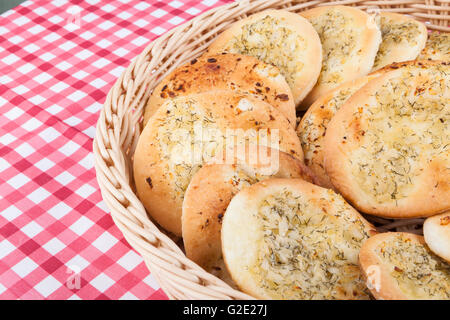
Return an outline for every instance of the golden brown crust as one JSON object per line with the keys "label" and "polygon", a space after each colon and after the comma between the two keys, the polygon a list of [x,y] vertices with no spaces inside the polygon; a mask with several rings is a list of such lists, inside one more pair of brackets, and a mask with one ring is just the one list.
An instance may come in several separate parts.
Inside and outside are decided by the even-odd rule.
{"label": "golden brown crust", "polygon": [[228,91],[213,91],[206,93],[180,96],[165,102],[150,120],[140,136],[134,156],[134,176],[138,195],[148,212],[161,226],[177,235],[181,235],[181,224],[182,202],[185,191],[193,174],[198,170],[203,163],[213,160],[222,149],[225,142],[227,130],[238,130],[237,135],[242,133],[243,141],[251,141],[256,133],[265,133],[267,143],[278,134],[279,140],[279,149],[288,153],[301,160],[303,156],[299,140],[293,128],[279,111],[262,101],[246,95],[241,95]]}
{"label": "golden brown crust", "polygon": [[411,61],[395,62],[377,70],[370,73],[369,75],[380,75],[386,73],[386,72],[396,70],[400,68],[411,67],[424,67],[424,68],[442,64],[442,61],[432,60],[409,60]]}
{"label": "golden brown crust", "polygon": [[427,218],[425,221],[423,228],[424,236],[426,242],[430,249],[437,255],[444,259],[448,262],[450,262],[450,211],[445,213]]}
{"label": "golden brown crust", "polygon": [[272,177],[285,178],[300,178],[312,182],[313,180],[308,168],[301,162],[288,154],[260,146],[260,152],[267,149],[267,155],[269,160],[272,152],[276,152],[278,158],[276,168],[274,162],[274,171],[270,172],[263,170],[266,166],[262,163],[249,164],[249,162],[241,163],[239,159],[234,160],[234,164],[217,164],[205,165],[193,176],[185,194],[182,210],[182,234],[187,257],[195,262],[209,272],[230,283],[231,278],[224,267],[221,245],[221,227],[226,208],[234,195],[240,190],[255,183]]}
{"label": "golden brown crust", "polygon": [[[439,258],[433,255],[426,245],[423,237],[415,234],[398,232],[387,232],[378,234],[372,237],[364,243],[360,251],[359,258],[360,265],[368,286],[375,299],[392,300],[429,299],[450,299],[450,296],[445,288],[450,288],[450,281],[446,278],[445,274],[450,274],[450,268],[444,264]],[[419,269],[422,264],[426,268],[430,268],[430,270]],[[437,276],[441,278],[436,281]],[[431,271],[434,274],[427,274]]]}
{"label": "golden brown crust", "polygon": [[291,91],[284,78],[276,67],[264,63],[253,57],[236,54],[221,54],[217,55],[205,55],[197,59],[194,59],[175,70],[161,81],[161,82],[154,90],[145,109],[144,116],[144,126],[148,120],[166,100],[178,96],[214,90],[232,90],[244,94],[249,94],[266,102],[279,110],[295,126],[295,106]]}
{"label": "golden brown crust", "polygon": [[358,253],[363,241],[375,233],[375,228],[362,217],[338,195],[331,190],[322,188],[300,179],[278,179],[274,178],[263,181],[241,190],[232,200],[227,208],[222,227],[222,246],[225,263],[236,284],[244,291],[260,299],[363,299],[368,297],[358,264]]}
{"label": "golden brown crust", "polygon": [[286,79],[291,89],[296,106],[298,105],[313,87],[319,75],[322,61],[322,51],[319,37],[314,29],[308,21],[297,14],[281,10],[267,10],[252,15],[235,23],[221,34],[217,38],[208,49],[208,53],[217,53],[226,52],[239,53],[255,57],[267,63],[277,66]]}
{"label": "golden brown crust", "polygon": [[322,95],[344,82],[350,81],[368,74],[372,68],[377,51],[381,42],[381,32],[371,17],[361,10],[352,7],[344,6],[324,6],[315,8],[299,13],[312,23],[319,35],[322,43],[323,55],[322,70],[318,82],[311,92],[302,103],[306,109],[310,105]]}
{"label": "golden brown crust", "polygon": [[381,12],[378,17],[378,22],[382,35],[382,42],[378,51],[373,68],[372,70],[376,70],[395,62],[407,61],[416,59],[424,47],[427,40],[427,30],[424,24],[410,17],[400,14],[388,12]]}
{"label": "golden brown crust", "polygon": [[297,133],[302,144],[302,148],[304,153],[305,163],[314,173],[318,180],[319,185],[326,188],[333,188],[331,181],[325,171],[323,163],[324,155],[323,145],[325,135],[329,122],[342,105],[358,90],[372,79],[376,78],[382,73],[374,75],[368,76],[344,83],[321,97],[314,102],[302,118],[297,128]]}
{"label": "golden brown crust", "polygon": [[450,190],[449,151],[444,142],[436,144],[437,141],[448,141],[449,134],[447,125],[449,115],[445,108],[449,98],[449,64],[444,62],[436,63],[415,62],[390,71],[371,81],[348,100],[335,116],[329,124],[325,139],[325,169],[333,184],[342,194],[362,212],[392,218],[425,217],[450,209]]}

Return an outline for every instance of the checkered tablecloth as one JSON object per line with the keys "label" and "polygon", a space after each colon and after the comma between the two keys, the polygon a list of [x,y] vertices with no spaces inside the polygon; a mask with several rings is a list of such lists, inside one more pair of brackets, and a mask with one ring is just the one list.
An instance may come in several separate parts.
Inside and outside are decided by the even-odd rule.
{"label": "checkered tablecloth", "polygon": [[93,166],[92,143],[99,111],[110,87],[128,64],[153,39],[175,26],[210,8],[231,1],[227,0],[190,1],[186,0],[164,1],[112,0],[36,0],[27,2],[0,15],[0,299],[165,299],[166,297],[146,268],[139,255],[131,249],[113,222],[101,197]]}

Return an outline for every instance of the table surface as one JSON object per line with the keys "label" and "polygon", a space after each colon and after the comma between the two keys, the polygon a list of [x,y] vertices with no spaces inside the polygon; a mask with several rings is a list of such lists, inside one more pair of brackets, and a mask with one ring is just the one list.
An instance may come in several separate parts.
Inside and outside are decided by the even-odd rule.
{"label": "table surface", "polygon": [[190,1],[186,0],[161,1],[113,0],[30,0],[0,15],[0,299],[163,299],[167,298],[146,268],[140,256],[130,247],[114,224],[101,197],[93,166],[92,143],[99,111],[111,86],[130,62],[152,40],[168,30],[210,8],[231,1],[227,0]]}

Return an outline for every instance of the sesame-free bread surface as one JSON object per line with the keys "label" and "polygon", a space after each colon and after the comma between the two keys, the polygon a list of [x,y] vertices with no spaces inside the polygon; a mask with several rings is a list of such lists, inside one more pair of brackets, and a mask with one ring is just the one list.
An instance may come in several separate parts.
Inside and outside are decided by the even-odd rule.
{"label": "sesame-free bread surface", "polygon": [[436,31],[429,34],[425,47],[422,51],[418,58],[420,60],[424,60],[428,59],[442,61],[450,61],[450,33],[442,32],[436,32]]}
{"label": "sesame-free bread surface", "polygon": [[222,247],[225,263],[233,279],[240,289],[259,299],[369,299],[368,292],[358,265],[358,255],[361,245],[375,232],[373,227],[340,196],[329,189],[325,189],[300,179],[268,179],[243,189],[231,200],[224,217],[222,227]]}
{"label": "sesame-free bread surface", "polygon": [[254,14],[235,23],[217,37],[208,49],[208,53],[218,53],[225,52],[238,53],[255,57],[264,62],[276,66],[284,76],[291,89],[296,106],[298,105],[313,87],[319,75],[322,61],[322,48],[318,34],[307,20],[297,14],[281,10],[268,10]]}
{"label": "sesame-free bread surface", "polygon": [[377,75],[363,77],[344,83],[322,96],[313,103],[302,118],[296,130],[302,145],[305,163],[314,173],[317,178],[318,182],[322,187],[331,188],[333,187],[331,182],[325,171],[323,162],[324,156],[324,139],[328,124],[339,109],[352,95],[371,80],[377,77]]}
{"label": "sesame-free bread surface", "polygon": [[423,227],[424,238],[428,246],[434,253],[450,263],[450,211],[449,211],[442,214],[430,217],[425,220]]}
{"label": "sesame-free bread surface", "polygon": [[312,91],[302,103],[305,108],[309,107],[315,100],[328,91],[345,82],[350,81],[368,74],[372,68],[377,51],[381,42],[381,33],[374,20],[367,13],[353,7],[341,6],[324,6],[315,8],[299,13],[310,21],[319,35],[322,44],[323,56],[322,68],[318,81]]}
{"label": "sesame-free bread surface", "polygon": [[372,237],[363,244],[359,256],[360,265],[372,294],[376,299],[393,300],[407,300],[450,299],[450,265],[430,251],[423,237],[415,234],[398,232],[379,233]]}
{"label": "sesame-free bread surface", "polygon": [[377,17],[379,26],[382,34],[382,40],[374,62],[373,70],[377,70],[387,65],[397,62],[407,61],[416,59],[425,46],[428,32],[424,24],[408,16],[396,13],[386,12],[381,12]]}
{"label": "sesame-free bread surface", "polygon": [[273,146],[292,155],[302,161],[303,157],[300,143],[294,129],[280,112],[265,102],[247,95],[237,94],[230,91],[213,91],[205,93],[180,96],[166,101],[150,119],[139,138],[134,157],[134,176],[138,195],[151,217],[167,230],[181,236],[181,225],[182,203],[185,191],[193,175],[204,164],[217,159],[228,141],[235,141],[237,135],[241,142]]}
{"label": "sesame-free bread surface", "polygon": [[308,168],[299,160],[281,151],[260,146],[258,152],[267,154],[263,159],[253,159],[248,156],[244,159],[238,156],[232,163],[216,164],[205,165],[193,176],[185,194],[182,209],[182,234],[187,257],[195,262],[205,269],[232,285],[231,279],[224,265],[221,244],[221,233],[222,221],[227,207],[232,198],[238,191],[255,183],[272,177],[285,178],[301,178],[312,183],[313,179]]}
{"label": "sesame-free bread surface", "polygon": [[155,88],[146,106],[144,116],[144,126],[148,120],[166,100],[177,96],[216,90],[232,90],[259,98],[267,102],[277,109],[295,126],[295,106],[291,91],[284,78],[276,67],[265,63],[253,57],[237,54],[219,54],[210,56],[205,55],[197,59],[192,60],[178,68],[162,80],[160,84]]}
{"label": "sesame-free bread surface", "polygon": [[389,71],[371,81],[352,96],[339,110],[328,125],[324,145],[324,162],[326,172],[335,188],[360,211],[378,216],[394,218],[425,217],[440,213],[450,208],[450,125],[450,65],[444,62],[405,63],[403,67]]}

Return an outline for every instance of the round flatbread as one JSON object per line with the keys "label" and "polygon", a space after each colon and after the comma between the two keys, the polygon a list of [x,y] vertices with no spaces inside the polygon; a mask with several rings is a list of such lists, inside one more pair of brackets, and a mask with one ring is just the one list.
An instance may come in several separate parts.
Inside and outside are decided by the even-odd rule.
{"label": "round flatbread", "polygon": [[416,59],[425,46],[427,39],[427,29],[424,24],[416,20],[405,15],[388,12],[381,12],[377,17],[377,22],[380,28],[382,35],[382,41],[375,59],[374,65],[372,70],[377,70],[392,63],[412,60]]}
{"label": "round flatbread", "polygon": [[426,242],[429,247],[434,253],[442,258],[448,262],[450,262],[450,211],[442,214],[431,217],[426,219],[423,227],[424,237]]}
{"label": "round flatbread", "polygon": [[335,188],[348,200],[362,212],[384,217],[397,218],[426,217],[450,209],[450,111],[448,107],[450,103],[450,64],[441,62],[408,64],[403,67],[390,71],[371,81],[352,96],[339,110],[328,125],[324,145],[324,158],[325,170]]}
{"label": "round flatbread", "polygon": [[255,57],[264,62],[276,66],[284,76],[291,89],[296,106],[300,103],[313,87],[319,75],[322,61],[322,51],[319,37],[314,29],[308,21],[297,14],[281,10],[267,10],[250,16],[235,23],[228,29],[221,33],[208,49],[208,53],[218,53],[225,52],[238,53]]}
{"label": "round flatbread", "polygon": [[376,299],[392,300],[435,299],[450,299],[450,265],[432,253],[425,243],[422,236],[409,233],[391,232],[377,234],[365,242],[360,251],[359,258],[361,268],[367,280],[367,285]]}
{"label": "round flatbread", "polygon": [[259,299],[365,299],[369,298],[358,264],[358,255],[361,245],[375,232],[374,227],[370,224],[340,196],[329,189],[322,188],[300,179],[269,179],[243,189],[231,200],[224,217],[222,227],[222,247],[225,263],[233,279],[241,290]]}
{"label": "round flatbread", "polygon": [[352,95],[371,80],[380,75],[372,75],[359,78],[355,80],[344,83],[318,99],[311,106],[302,118],[297,128],[297,133],[301,142],[304,155],[305,164],[312,170],[317,178],[319,185],[326,188],[333,188],[332,184],[325,171],[323,162],[324,156],[324,139],[328,124],[339,109]]}
{"label": "round flatbread", "polygon": [[301,160],[303,159],[300,143],[294,129],[280,112],[266,103],[250,96],[237,94],[230,91],[214,91],[205,93],[180,96],[166,101],[150,119],[139,138],[134,157],[134,176],[138,195],[150,216],[167,230],[181,236],[181,225],[182,203],[185,191],[192,177],[204,163],[215,161],[222,155],[224,147],[235,143],[271,146],[288,153]]}
{"label": "round flatbread", "polygon": [[435,31],[436,32],[429,33],[427,41],[425,47],[422,51],[418,58],[420,60],[428,60],[426,59],[445,61],[450,61],[450,33],[443,32],[439,32]]}
{"label": "round flatbread", "polygon": [[372,68],[377,51],[381,42],[381,33],[374,20],[366,13],[356,8],[345,6],[322,6],[299,13],[310,21],[319,35],[322,45],[323,55],[322,70],[316,85],[311,92],[303,102],[302,104],[306,109],[317,99],[328,91],[336,87],[342,83],[355,79],[368,74]]}
{"label": "round flatbread", "polygon": [[145,109],[144,118],[144,126],[148,120],[166,100],[177,96],[216,90],[233,90],[243,94],[248,94],[263,100],[279,110],[294,127],[296,118],[295,111],[295,106],[291,91],[284,78],[276,67],[260,61],[254,57],[237,54],[220,54],[211,56],[205,56],[191,61],[178,68],[165,78],[154,90]]}
{"label": "round flatbread", "polygon": [[195,262],[209,272],[214,274],[228,283],[232,284],[231,278],[224,266],[221,244],[221,234],[222,220],[228,205],[234,195],[240,190],[255,183],[272,177],[285,178],[300,178],[310,182],[314,180],[308,168],[299,160],[283,152],[261,146],[259,152],[265,152],[265,158],[259,159],[236,159],[233,163],[205,165],[194,175],[185,193],[182,210],[182,234],[187,257]]}

